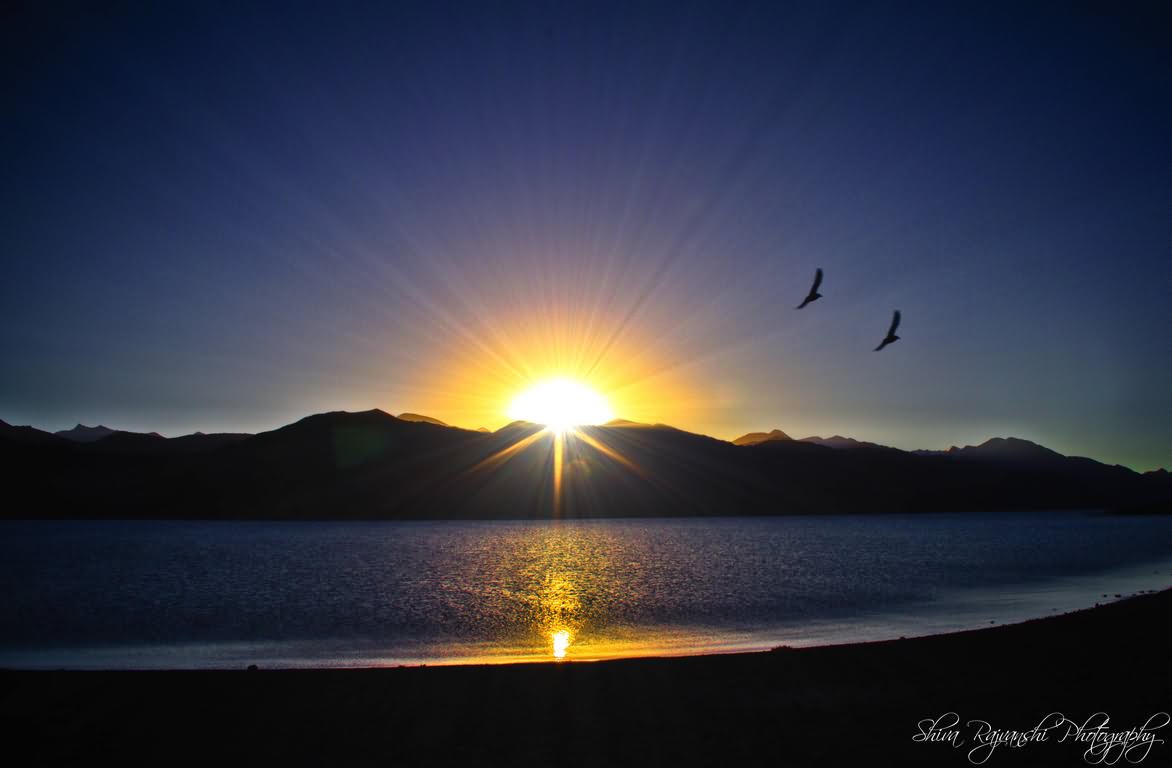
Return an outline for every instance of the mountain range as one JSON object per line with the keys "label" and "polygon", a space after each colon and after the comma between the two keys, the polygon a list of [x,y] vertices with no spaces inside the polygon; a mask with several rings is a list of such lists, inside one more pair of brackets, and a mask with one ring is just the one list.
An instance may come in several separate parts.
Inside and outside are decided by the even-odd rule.
{"label": "mountain range", "polygon": [[7,497],[4,518],[347,519],[431,519],[742,515],[1101,508],[1162,511],[1172,507],[1172,475],[1162,470],[1145,474],[1079,457],[1068,457],[1026,440],[996,437],[979,445],[940,451],[909,452],[843,437],[792,439],[781,430],[748,434],[731,443],[669,427],[617,420],[602,426],[581,427],[555,451],[555,437],[537,424],[516,421],[494,432],[465,430],[414,413],[397,417],[375,411],[319,413],[263,434],[194,434],[174,438],[82,426],[56,434],[0,422],[0,473]]}

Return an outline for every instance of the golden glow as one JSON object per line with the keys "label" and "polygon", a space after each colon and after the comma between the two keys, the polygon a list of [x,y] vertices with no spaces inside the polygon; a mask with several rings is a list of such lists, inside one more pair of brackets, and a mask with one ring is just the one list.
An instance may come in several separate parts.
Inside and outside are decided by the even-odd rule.
{"label": "golden glow", "polygon": [[552,633],[553,655],[556,659],[563,659],[566,655],[567,649],[570,643],[571,637],[569,632],[565,630],[560,630]]}
{"label": "golden glow", "polygon": [[[426,354],[415,354],[395,368],[387,367],[386,377],[398,381],[380,407],[392,412],[411,411],[435,417],[455,426],[495,430],[517,418],[509,416],[509,406],[516,395],[542,382],[558,378],[569,379],[603,395],[615,417],[647,424],[663,423],[710,434],[725,434],[717,429],[741,398],[736,386],[725,380],[700,386],[695,378],[704,358],[696,354],[674,355],[662,335],[641,323],[625,323],[623,312],[595,307],[577,292],[541,303],[526,301],[524,292],[511,306],[483,307],[466,317],[467,323],[427,322]],[[347,401],[335,396],[330,403]]]}
{"label": "golden glow", "polygon": [[544,425],[554,432],[560,433],[575,426],[601,424],[615,418],[605,397],[582,383],[564,378],[557,378],[538,383],[515,397],[507,412],[510,418]]}

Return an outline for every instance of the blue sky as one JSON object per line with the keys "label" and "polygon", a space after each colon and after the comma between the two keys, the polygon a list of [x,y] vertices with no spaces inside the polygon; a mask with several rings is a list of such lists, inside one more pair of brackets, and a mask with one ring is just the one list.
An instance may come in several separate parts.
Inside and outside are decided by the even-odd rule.
{"label": "blue sky", "polygon": [[[597,380],[629,416],[725,437],[776,426],[796,435],[841,433],[906,448],[944,447],[1012,433],[1069,452],[1145,469],[1172,463],[1172,215],[1170,26],[1156,4],[924,4],[552,3],[288,4],[279,11],[200,3],[159,8],[129,1],[73,11],[14,11],[4,24],[4,172],[0,176],[4,279],[0,289],[0,419],[57,429],[81,422],[172,433],[271,428],[318,410],[421,410],[463,426],[500,426],[509,394],[528,379],[557,373]],[[900,343],[873,354],[895,307],[905,314]],[[816,266],[825,269],[824,299],[796,313]]]}

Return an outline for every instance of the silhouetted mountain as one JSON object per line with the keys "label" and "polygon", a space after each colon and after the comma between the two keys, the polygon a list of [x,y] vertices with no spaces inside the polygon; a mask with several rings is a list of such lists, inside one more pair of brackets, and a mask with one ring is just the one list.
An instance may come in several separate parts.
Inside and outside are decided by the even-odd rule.
{"label": "silhouetted mountain", "polygon": [[0,475],[8,491],[6,517],[148,517],[238,519],[398,519],[754,515],[854,512],[1102,508],[1155,509],[1172,499],[1172,486],[1161,473],[1148,476],[1078,457],[1065,457],[1024,440],[1000,439],[936,455],[921,455],[838,437],[815,441],[769,439],[746,447],[662,425],[617,424],[585,427],[560,439],[532,422],[517,421],[491,433],[405,420],[376,411],[319,413],[278,429],[254,435],[193,435],[171,439],[119,432],[92,443],[76,443],[28,428],[0,426]]}
{"label": "silhouetted mountain", "polygon": [[1161,490],[1155,494],[1157,500],[1153,501],[1149,500],[1145,502],[1123,505],[1118,508],[1119,512],[1142,514],[1167,514],[1172,513],[1172,474],[1165,469],[1162,468],[1143,473],[1143,478],[1152,486]]}
{"label": "silhouetted mountain", "polygon": [[951,447],[946,453],[957,458],[1006,461],[1051,462],[1060,461],[1066,458],[1061,454],[1027,440],[1012,437],[1006,438],[997,437],[988,440],[978,446],[967,446],[963,448]]}
{"label": "silhouetted mountain", "polygon": [[69,430],[62,430],[54,433],[56,436],[77,442],[94,442],[113,434],[117,431],[101,425],[93,427],[88,427],[79,423],[73,428]]}
{"label": "silhouetted mountain", "polygon": [[193,453],[207,451],[252,437],[252,435],[244,433],[219,433],[213,434],[195,433],[174,438],[166,438],[156,433],[137,433],[116,431],[111,434],[90,444],[93,450],[104,452],[138,453],[163,455],[168,454]]}
{"label": "silhouetted mountain", "polygon": [[0,420],[0,440],[6,440],[18,443],[49,444],[61,442],[62,439],[50,433],[28,426],[14,426]]}
{"label": "silhouetted mountain", "polygon": [[208,433],[196,432],[191,434],[168,439],[167,444],[172,450],[187,451],[197,451],[210,450],[225,445],[241,441],[254,436],[248,433]]}
{"label": "silhouetted mountain", "polygon": [[835,435],[827,438],[816,436],[801,438],[801,442],[811,443],[834,449],[881,448],[888,448],[874,443],[861,441],[852,438]]}
{"label": "silhouetted mountain", "polygon": [[428,423],[440,426],[450,426],[442,421],[428,416],[407,412],[399,414],[398,418],[401,420],[415,422]]}
{"label": "silhouetted mountain", "polygon": [[96,450],[112,452],[149,452],[160,450],[167,443],[167,439],[155,433],[136,433],[120,431],[116,431],[97,440],[87,442]]}
{"label": "silhouetted mountain", "polygon": [[755,445],[764,442],[774,440],[791,440],[792,438],[784,432],[778,429],[774,429],[767,433],[759,432],[748,433],[737,438],[732,441],[734,445],[742,446]]}
{"label": "silhouetted mountain", "polygon": [[525,420],[516,420],[505,425],[491,434],[511,433],[521,431],[531,431],[534,429],[540,429],[542,426]]}

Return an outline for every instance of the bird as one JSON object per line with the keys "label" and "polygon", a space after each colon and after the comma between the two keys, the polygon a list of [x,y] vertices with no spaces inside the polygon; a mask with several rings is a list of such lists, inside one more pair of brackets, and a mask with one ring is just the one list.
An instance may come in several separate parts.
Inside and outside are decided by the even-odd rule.
{"label": "bird", "polygon": [[893,316],[892,322],[886,336],[874,351],[880,351],[886,346],[900,339],[895,333],[901,321],[901,314],[899,310],[895,310]]}
{"label": "bird", "polygon": [[796,309],[802,309],[811,302],[816,300],[822,296],[818,291],[823,279],[823,272],[821,268],[817,268],[814,281],[808,294],[800,305],[797,306]]}

